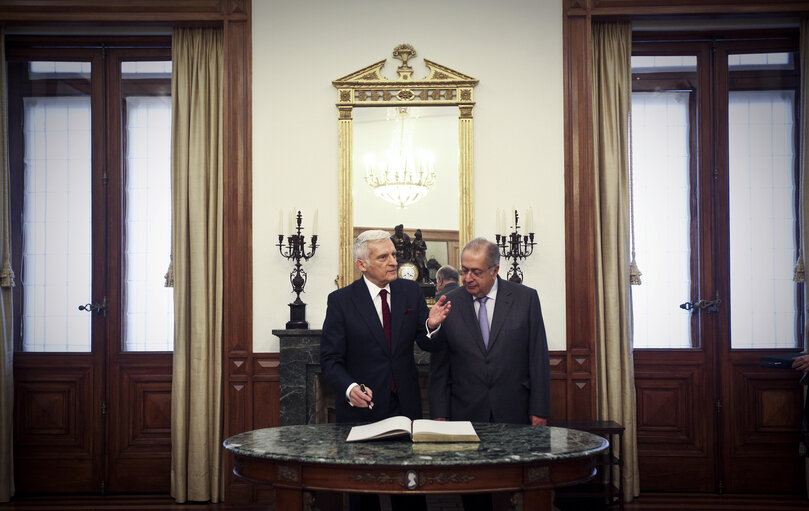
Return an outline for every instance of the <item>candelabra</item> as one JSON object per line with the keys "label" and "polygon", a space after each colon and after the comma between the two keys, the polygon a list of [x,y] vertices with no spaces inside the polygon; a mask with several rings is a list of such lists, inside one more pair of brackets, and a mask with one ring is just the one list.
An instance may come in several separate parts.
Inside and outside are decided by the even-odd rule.
{"label": "candelabra", "polygon": [[300,295],[304,290],[307,279],[307,273],[302,269],[301,260],[307,261],[314,256],[317,246],[317,234],[315,234],[317,225],[317,211],[315,215],[309,253],[307,250],[305,236],[300,232],[304,229],[302,225],[302,215],[299,210],[296,215],[291,211],[290,216],[290,230],[296,232],[286,237],[286,243],[284,243],[284,234],[279,234],[277,245],[282,256],[290,260],[294,260],[295,267],[290,274],[290,280],[293,291],[297,295],[295,301],[289,304],[290,310],[290,321],[286,323],[286,329],[308,329],[308,323],[305,319],[305,310],[306,304],[301,300]]}
{"label": "candelabra", "polygon": [[[496,240],[501,256],[512,260],[511,266],[507,273],[507,280],[518,283],[522,283],[523,277],[523,273],[519,266],[518,261],[526,258],[533,253],[533,248],[536,244],[534,241],[534,232],[529,232],[527,235],[519,235],[519,216],[516,208],[514,211],[514,219],[513,232],[506,234],[496,234]],[[503,218],[498,213],[498,223],[501,231],[505,232],[506,223],[504,218],[505,212],[503,212]],[[527,217],[528,224],[527,229],[533,231],[533,216],[530,208]]]}

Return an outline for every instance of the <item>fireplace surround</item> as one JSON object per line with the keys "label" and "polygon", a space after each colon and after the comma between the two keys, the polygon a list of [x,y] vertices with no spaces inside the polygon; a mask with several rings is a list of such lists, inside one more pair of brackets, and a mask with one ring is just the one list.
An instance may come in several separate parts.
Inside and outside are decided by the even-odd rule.
{"label": "fireplace surround", "polygon": [[[319,361],[321,330],[288,329],[271,331],[280,339],[280,426],[303,424],[310,424],[334,422],[334,391],[322,381]],[[414,355],[419,373],[422,398],[422,406],[424,418],[429,416],[427,389],[429,366],[429,354],[414,345]]]}

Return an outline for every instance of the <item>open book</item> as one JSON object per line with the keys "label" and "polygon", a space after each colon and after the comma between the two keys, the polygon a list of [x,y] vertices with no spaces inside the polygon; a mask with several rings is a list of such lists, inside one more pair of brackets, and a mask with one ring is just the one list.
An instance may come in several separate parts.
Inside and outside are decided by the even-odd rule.
{"label": "open book", "polygon": [[404,416],[396,416],[370,424],[352,427],[345,441],[350,442],[405,436],[409,436],[413,442],[479,442],[480,440],[470,421],[439,421],[422,419],[412,420]]}

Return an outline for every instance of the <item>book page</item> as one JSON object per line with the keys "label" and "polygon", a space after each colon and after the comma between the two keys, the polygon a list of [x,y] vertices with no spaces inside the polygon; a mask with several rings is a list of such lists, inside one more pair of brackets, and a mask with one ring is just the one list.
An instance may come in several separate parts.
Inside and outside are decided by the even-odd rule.
{"label": "book page", "polygon": [[352,427],[346,440],[348,442],[367,440],[406,435],[410,436],[411,430],[411,420],[404,416],[395,416],[370,424]]}
{"label": "book page", "polygon": [[471,422],[469,421],[438,421],[432,420],[421,419],[413,421],[413,433],[412,437],[414,442],[479,442],[480,440]]}

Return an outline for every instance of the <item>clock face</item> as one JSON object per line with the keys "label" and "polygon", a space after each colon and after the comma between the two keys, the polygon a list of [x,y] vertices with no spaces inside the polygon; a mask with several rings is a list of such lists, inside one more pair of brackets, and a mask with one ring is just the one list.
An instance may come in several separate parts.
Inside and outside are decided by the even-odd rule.
{"label": "clock face", "polygon": [[404,263],[399,265],[398,272],[398,276],[401,278],[415,281],[418,277],[418,269],[411,263]]}

